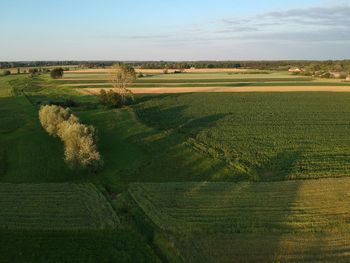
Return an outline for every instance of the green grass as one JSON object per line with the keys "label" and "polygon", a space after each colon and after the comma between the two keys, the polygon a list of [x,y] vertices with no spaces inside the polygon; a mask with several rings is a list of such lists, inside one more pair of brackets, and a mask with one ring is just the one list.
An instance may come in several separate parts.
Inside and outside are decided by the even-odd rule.
{"label": "green grass", "polygon": [[185,261],[202,262],[225,262],[231,260],[235,262],[335,262],[346,262],[348,255],[347,241],[350,237],[348,222],[350,218],[347,212],[349,208],[349,200],[348,190],[350,186],[350,179],[327,179],[315,181],[294,181],[267,183],[216,183],[202,182],[192,183],[132,184],[129,191],[133,198],[154,223],[166,232],[176,237],[178,248],[182,250]]}
{"label": "green grass", "polygon": [[228,175],[230,171],[225,167],[225,163],[220,160],[216,160],[194,149],[188,143],[183,135],[166,131],[157,130],[150,126],[143,124],[137,117],[132,109],[125,108],[121,110],[103,110],[99,109],[81,112],[76,110],[77,115],[84,121],[97,127],[99,132],[99,148],[105,163],[105,167],[100,176],[107,180],[106,185],[117,185],[123,183],[143,181],[150,182],[183,181],[199,180],[206,179],[210,180],[214,174],[221,175]]}
{"label": "green grass", "polygon": [[108,202],[93,184],[0,184],[0,205],[1,209],[0,220],[0,228],[5,229],[48,229],[52,230],[69,229],[79,230],[80,229],[96,229],[115,228],[118,224],[118,218]]}

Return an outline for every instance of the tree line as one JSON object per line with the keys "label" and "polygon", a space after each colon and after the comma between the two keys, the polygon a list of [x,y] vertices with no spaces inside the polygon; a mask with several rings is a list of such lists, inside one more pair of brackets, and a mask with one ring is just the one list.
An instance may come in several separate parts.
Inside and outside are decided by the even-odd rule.
{"label": "tree line", "polygon": [[265,70],[286,70],[292,67],[311,67],[318,66],[323,70],[327,70],[338,71],[336,70],[350,71],[350,60],[333,60],[321,61],[299,60],[282,60],[278,61],[43,61],[21,62],[0,62],[0,69],[24,67],[30,67],[67,66],[71,65],[78,66],[82,68],[103,68],[112,66],[115,64],[123,63],[133,67],[145,69],[179,69],[202,68],[251,68]]}

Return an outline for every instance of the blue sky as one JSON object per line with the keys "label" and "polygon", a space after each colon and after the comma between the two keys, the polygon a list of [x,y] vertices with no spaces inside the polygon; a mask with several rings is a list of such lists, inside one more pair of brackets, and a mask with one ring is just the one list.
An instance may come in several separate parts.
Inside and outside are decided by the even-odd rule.
{"label": "blue sky", "polygon": [[0,61],[29,60],[246,60],[305,59],[350,59],[350,1],[340,0],[244,0],[175,0],[136,0],[132,1],[92,0],[0,0]]}

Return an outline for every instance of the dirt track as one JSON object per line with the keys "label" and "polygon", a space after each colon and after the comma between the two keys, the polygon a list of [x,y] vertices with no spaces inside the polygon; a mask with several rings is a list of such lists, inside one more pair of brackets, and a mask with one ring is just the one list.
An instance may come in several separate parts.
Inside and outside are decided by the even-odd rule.
{"label": "dirt track", "polygon": [[[130,88],[131,91],[136,94],[156,94],[179,93],[195,93],[202,92],[200,93],[215,92],[307,92],[305,91],[314,92],[350,92],[350,86],[265,86],[267,87],[260,86],[252,87],[247,86],[245,87],[192,87],[170,88],[169,87],[163,88]],[[84,93],[93,94],[98,94],[101,88],[86,88],[84,89],[76,89],[79,91]],[[109,91],[111,88],[102,88]]]}

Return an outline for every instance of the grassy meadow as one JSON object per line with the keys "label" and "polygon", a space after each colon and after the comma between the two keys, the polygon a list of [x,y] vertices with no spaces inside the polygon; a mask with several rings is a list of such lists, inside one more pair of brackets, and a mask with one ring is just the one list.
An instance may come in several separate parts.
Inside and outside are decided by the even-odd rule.
{"label": "grassy meadow", "polygon": [[[108,109],[99,104],[97,97],[79,92],[86,87],[110,87],[106,73],[86,73],[69,71],[62,80],[52,80],[46,75],[31,77],[23,74],[0,77],[0,211],[0,262],[8,262],[11,258],[17,262],[230,262],[347,262],[350,251],[347,245],[350,239],[348,194],[350,169],[350,93],[334,92],[302,92],[137,94],[133,105],[117,109]],[[98,132],[98,149],[104,160],[104,169],[96,173],[70,169],[65,162],[62,142],[58,138],[50,137],[41,126],[37,116],[41,104],[64,103],[68,100],[73,103],[70,109],[83,123],[94,126]],[[350,86],[339,80],[323,80],[293,75],[287,72],[249,72],[237,72],[161,74],[148,73],[134,83],[132,87],[180,87],[311,86]]]}

